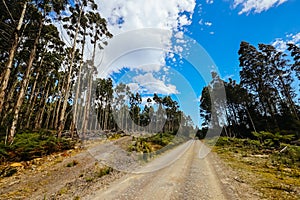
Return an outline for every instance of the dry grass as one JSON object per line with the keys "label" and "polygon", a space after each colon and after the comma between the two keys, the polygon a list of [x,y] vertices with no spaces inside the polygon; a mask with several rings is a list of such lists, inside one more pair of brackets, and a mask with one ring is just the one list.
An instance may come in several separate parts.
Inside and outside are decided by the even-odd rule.
{"label": "dry grass", "polygon": [[[271,150],[269,151],[265,149],[252,146],[245,145],[244,140],[235,139],[226,144],[226,142],[221,145],[217,145],[213,147],[213,150],[230,166],[249,184],[262,193],[266,199],[275,199],[296,200],[300,199],[300,172],[298,154],[291,154],[297,158],[293,158],[288,154],[279,154],[277,150]],[[288,146],[293,152],[293,148],[300,148]]]}

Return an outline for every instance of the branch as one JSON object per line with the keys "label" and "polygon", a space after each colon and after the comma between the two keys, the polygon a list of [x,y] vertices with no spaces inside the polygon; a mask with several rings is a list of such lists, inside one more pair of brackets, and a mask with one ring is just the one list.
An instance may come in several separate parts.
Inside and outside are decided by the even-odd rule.
{"label": "branch", "polygon": [[15,21],[11,13],[8,8],[7,4],[6,4],[5,0],[2,0],[3,3],[8,13],[13,21]]}

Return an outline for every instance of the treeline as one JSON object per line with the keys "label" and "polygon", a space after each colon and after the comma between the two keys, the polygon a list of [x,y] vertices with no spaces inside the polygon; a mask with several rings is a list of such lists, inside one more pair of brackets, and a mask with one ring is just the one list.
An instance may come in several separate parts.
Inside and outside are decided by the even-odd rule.
{"label": "treeline", "polygon": [[[111,38],[112,34],[107,29],[106,20],[102,18],[97,10],[97,4],[92,0],[71,1],[65,0],[9,0],[11,1],[4,0],[0,2],[0,72],[0,118],[1,136],[5,135],[5,142],[9,144],[13,143],[16,131],[28,129],[32,130],[47,129],[57,130],[58,137],[60,137],[64,129],[68,129],[67,124],[70,120],[69,126],[74,127],[71,110],[71,103],[75,96],[72,90],[78,76],[82,75],[87,76],[91,75],[94,70],[94,60],[96,50],[106,45],[106,38]],[[84,58],[85,47],[92,44],[93,48],[91,58]],[[57,25],[63,26],[62,36],[57,28]],[[80,88],[80,83],[76,85]]]}
{"label": "treeline", "polygon": [[[129,88],[125,84],[120,84],[114,88],[111,79],[94,79],[97,72],[94,62],[97,51],[102,50],[112,36],[108,30],[106,20],[101,17],[97,9],[98,5],[92,0],[32,0],[2,0],[0,4],[0,73],[0,130],[1,142],[13,144],[16,133],[29,131],[54,130],[58,138],[62,137],[68,129],[70,137],[75,137],[79,131],[86,136],[93,131],[104,130],[125,130],[133,132],[143,131],[148,132],[176,132],[182,122],[192,129],[191,118],[184,115],[179,109],[178,103],[169,96],[163,97],[156,95],[143,103],[141,95],[131,93]],[[57,29],[62,26],[62,30]]]}
{"label": "treeline", "polygon": [[[76,124],[79,132],[83,134],[82,137],[91,137],[96,136],[101,132],[112,131],[117,132],[119,131],[129,133],[165,133],[176,134],[180,127],[186,131],[187,135],[192,133],[194,130],[194,125],[190,116],[187,116],[181,111],[177,101],[173,100],[170,96],[160,96],[156,94],[145,98],[141,94],[131,92],[129,86],[123,83],[114,86],[111,78],[105,79],[98,78],[92,81],[92,87],[93,89],[91,98],[87,98],[83,95],[78,98],[79,104],[76,104],[77,116]],[[82,89],[81,94],[87,93],[88,92]]]}
{"label": "treeline", "polygon": [[[240,84],[233,80],[225,81],[220,78],[217,73],[212,72],[212,80],[210,84],[203,89],[200,104],[200,114],[203,120],[203,129],[197,133],[203,137],[207,132],[208,128],[213,129],[220,128],[223,136],[234,137],[249,138],[258,137],[257,132],[261,132],[262,134],[266,131],[277,135],[286,135],[293,136],[291,140],[297,140],[300,136],[300,109],[298,96],[300,92],[298,82],[300,79],[300,48],[294,44],[287,44],[289,55],[284,52],[279,51],[272,45],[259,44],[257,48],[246,42],[241,42],[239,52],[238,50],[240,65]],[[221,97],[222,90],[225,90],[226,98]]]}

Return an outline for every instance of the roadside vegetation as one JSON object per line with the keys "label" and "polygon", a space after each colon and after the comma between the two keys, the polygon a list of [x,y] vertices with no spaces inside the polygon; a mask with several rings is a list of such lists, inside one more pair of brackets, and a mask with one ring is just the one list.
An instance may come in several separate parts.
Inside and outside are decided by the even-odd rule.
{"label": "roadside vegetation", "polygon": [[24,132],[17,134],[12,145],[6,145],[0,142],[0,163],[11,161],[9,162],[15,162],[26,161],[51,154],[52,153],[59,152],[73,148],[76,142],[77,141],[69,139],[63,138],[57,138],[53,133],[49,131],[45,131],[35,132],[27,131],[29,132]]}
{"label": "roadside vegetation", "polygon": [[264,194],[265,199],[300,199],[300,115],[299,97],[300,93],[299,87],[300,73],[300,47],[295,44],[287,43],[287,49],[283,52],[268,44],[259,44],[256,46],[249,44],[248,42],[242,41],[238,52],[240,69],[239,74],[239,82],[230,78],[229,80],[223,80],[216,72],[212,72],[212,80],[207,86],[203,88],[200,103],[200,115],[203,120],[202,128],[198,130],[197,135],[200,139],[222,135],[217,142],[217,138],[205,140],[208,144],[215,144],[213,149],[238,172],[241,173],[242,180],[236,180],[242,182],[244,181],[253,186]]}
{"label": "roadside vegetation", "polygon": [[247,183],[252,186],[263,194],[264,198],[271,199],[299,199],[300,195],[300,146],[288,144],[283,141],[277,142],[278,141],[276,137],[269,137],[273,134],[264,134],[270,136],[264,141],[257,140],[223,137],[204,140],[209,146],[214,144],[213,149],[224,161],[238,173],[239,178],[236,177],[236,181]]}
{"label": "roadside vegetation", "polygon": [[144,137],[146,138],[138,137],[133,137],[132,142],[129,146],[128,149],[130,152],[133,151],[145,153],[155,152],[155,151],[159,150],[164,147],[171,144],[171,143],[174,144],[174,142],[173,140],[175,136],[173,134],[167,133],[159,133],[149,137]]}

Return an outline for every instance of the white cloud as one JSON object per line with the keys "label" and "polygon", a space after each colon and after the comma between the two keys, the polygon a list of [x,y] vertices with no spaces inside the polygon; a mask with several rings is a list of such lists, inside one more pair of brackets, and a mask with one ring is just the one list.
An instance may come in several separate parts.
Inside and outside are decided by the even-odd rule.
{"label": "white cloud", "polygon": [[[98,50],[96,54],[95,64],[98,69],[98,77],[107,77],[121,71],[120,76],[114,76],[119,79],[113,81],[127,83],[132,92],[139,92],[143,94],[143,97],[148,94],[158,93],[163,95],[174,94],[180,94],[176,86],[172,84],[169,74],[170,67],[166,66],[165,59],[167,55],[172,55],[171,59],[175,59],[175,53],[179,54],[183,51],[184,43],[180,43],[184,39],[185,26],[192,24],[192,17],[196,4],[196,0],[170,0],[166,1],[158,0],[128,0],[124,1],[120,0],[110,0],[104,1],[100,0],[96,0],[101,16],[108,20],[108,29],[114,36],[112,39],[108,40],[108,44],[103,51]],[[85,50],[85,58],[90,60],[93,47],[90,44]],[[179,42],[176,47],[172,47],[172,37],[175,37]],[[170,54],[169,50],[175,50],[174,52]],[[129,70],[121,70],[125,68]]]}
{"label": "white cloud", "polygon": [[206,0],[206,3],[209,4],[213,4],[214,2],[214,0]]}
{"label": "white cloud", "polygon": [[200,19],[198,23],[199,25],[203,25],[203,19]]}
{"label": "white cloud", "polygon": [[138,91],[139,90],[139,86],[138,83],[130,83],[126,85],[129,86],[132,93],[133,92],[134,93]]}
{"label": "white cloud", "polygon": [[249,13],[252,11],[255,13],[260,13],[267,10],[271,8],[271,7],[278,6],[288,1],[289,0],[234,0],[234,4],[233,7],[235,8],[239,6],[242,6],[242,8],[238,15],[240,15],[244,13]]}
{"label": "white cloud", "polygon": [[101,55],[95,60],[101,71],[98,76],[107,76],[114,72],[118,72],[125,66],[131,70],[139,69],[143,72],[158,72],[165,64],[166,52],[171,49],[171,38],[174,36],[179,39],[183,39],[183,34],[184,26],[192,24],[192,17],[196,4],[196,0],[171,0],[167,1],[155,0],[128,0],[124,1],[118,0],[110,0],[108,1],[96,0],[99,6],[99,10],[102,16],[108,20],[108,28],[115,37],[108,41],[108,45],[104,50],[103,59]]}
{"label": "white cloud", "polygon": [[156,72],[160,70],[165,64],[165,60],[166,52],[170,49],[172,32],[167,30],[158,29],[152,28],[154,29],[140,29],[127,32],[117,35],[111,40],[109,41],[108,46],[104,49],[103,53],[98,52],[96,55],[95,62],[98,69],[98,77],[106,77],[110,75],[114,72],[119,72],[122,68],[126,67],[131,70],[139,70],[142,72]]}
{"label": "white cloud", "polygon": [[205,25],[208,26],[212,26],[212,22],[205,22]]}
{"label": "white cloud", "polygon": [[183,39],[184,33],[181,31],[177,32],[174,36],[176,37],[174,38]]}
{"label": "white cloud", "polygon": [[295,34],[290,34],[286,35],[286,38],[282,39],[284,38],[276,38],[275,41],[272,42],[272,45],[278,50],[283,52],[283,51],[287,50],[287,43],[299,44],[300,42],[300,32]]}
{"label": "white cloud", "polygon": [[161,94],[177,94],[179,93],[177,90],[176,86],[171,84],[167,84],[163,81],[159,79],[154,77],[152,73],[147,73],[143,75],[139,75],[133,78],[133,83],[128,84],[131,88],[133,90],[137,90],[137,86],[139,87],[139,91],[142,91],[148,94],[156,93]]}
{"label": "white cloud", "polygon": [[[171,0],[167,1],[155,0],[128,0],[124,1],[118,0],[110,0],[108,1],[96,0],[99,6],[100,10],[102,16],[109,20],[109,27],[113,34],[117,34],[123,31],[127,31],[132,30],[143,28],[149,28],[176,29],[178,28],[178,20],[180,20],[182,26],[187,25],[191,23],[191,16],[194,10],[196,4],[195,0]],[[121,18],[124,22],[123,24],[117,25]],[[188,13],[185,15],[180,15],[184,12]]]}

